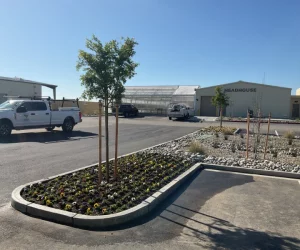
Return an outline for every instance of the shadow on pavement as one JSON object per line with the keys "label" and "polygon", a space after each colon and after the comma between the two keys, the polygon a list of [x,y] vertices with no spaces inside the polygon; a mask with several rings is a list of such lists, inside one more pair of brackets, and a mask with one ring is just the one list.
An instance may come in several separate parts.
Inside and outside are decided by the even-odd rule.
{"label": "shadow on pavement", "polygon": [[156,232],[155,237],[155,242],[162,242],[182,235],[188,239],[194,239],[196,245],[209,249],[299,249],[300,239],[289,237],[285,237],[275,233],[259,231],[249,228],[245,228],[239,227],[226,220],[205,213],[199,212],[201,207],[214,196],[232,187],[246,184],[254,181],[252,176],[223,173],[218,173],[207,171],[202,171],[200,175],[197,173],[156,209],[148,216],[117,228],[107,228],[104,230],[122,230],[136,227],[139,232],[139,239],[142,241],[148,241],[149,233],[149,227]]}
{"label": "shadow on pavement", "polygon": [[173,121],[183,122],[188,123],[195,123],[202,122],[204,121],[196,117],[192,117],[187,120],[179,118],[177,118],[174,120]]}
{"label": "shadow on pavement", "polygon": [[[287,249],[291,250],[300,249],[300,240],[296,238],[288,237],[284,237],[280,235],[269,232],[265,232],[254,230],[255,229],[237,227],[229,222],[215,217],[194,211],[204,217],[209,217],[210,223],[206,223],[185,216],[179,213],[175,213],[167,209],[165,210],[171,213],[200,225],[201,226],[205,226],[209,230],[202,231],[194,227],[189,226],[164,216],[159,216],[162,218],[170,222],[185,228],[189,229],[190,232],[192,232],[192,237],[196,238],[202,242],[207,242],[210,246],[206,248],[211,250],[211,244],[213,244],[214,249],[283,249]],[[190,211],[191,209],[179,206],[181,209]],[[206,247],[203,243],[202,247]],[[191,236],[189,233],[188,235],[190,238]],[[175,203],[173,206],[177,206]]]}
{"label": "shadow on pavement", "polygon": [[70,133],[65,133],[62,131],[57,131],[55,130],[51,132],[39,132],[41,133],[33,132],[28,133],[12,134],[10,137],[6,138],[0,138],[0,144],[9,143],[31,142],[48,143],[54,143],[58,142],[74,140],[78,140],[92,138],[93,138],[99,135],[97,134],[88,132],[78,131],[74,131]]}

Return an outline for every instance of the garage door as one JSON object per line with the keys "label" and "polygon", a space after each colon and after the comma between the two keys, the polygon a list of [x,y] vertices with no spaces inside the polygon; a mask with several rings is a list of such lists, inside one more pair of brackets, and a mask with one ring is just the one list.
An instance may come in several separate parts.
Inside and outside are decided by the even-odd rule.
{"label": "garage door", "polygon": [[200,115],[203,116],[216,116],[216,107],[212,105],[211,100],[212,100],[212,96],[202,96],[201,98]]}

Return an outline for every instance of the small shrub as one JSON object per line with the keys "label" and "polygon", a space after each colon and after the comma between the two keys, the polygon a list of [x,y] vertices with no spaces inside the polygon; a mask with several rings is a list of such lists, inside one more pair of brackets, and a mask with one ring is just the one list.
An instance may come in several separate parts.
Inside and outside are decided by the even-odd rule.
{"label": "small shrub", "polygon": [[288,145],[292,145],[293,141],[293,139],[288,139]]}
{"label": "small shrub", "polygon": [[228,135],[224,135],[224,140],[228,140]]}
{"label": "small shrub", "polygon": [[295,135],[293,131],[287,131],[286,133],[285,131],[284,137],[289,140],[293,140],[295,137]]}
{"label": "small shrub", "polygon": [[232,129],[226,128],[225,127],[223,131],[222,131],[224,135],[232,135],[233,133]]}
{"label": "small shrub", "polygon": [[205,150],[203,146],[202,146],[200,142],[196,141],[193,141],[190,146],[189,148],[189,152],[194,153],[202,154],[203,155],[205,154]]}
{"label": "small shrub", "polygon": [[219,133],[217,131],[215,134],[216,139],[217,138],[219,138]]}

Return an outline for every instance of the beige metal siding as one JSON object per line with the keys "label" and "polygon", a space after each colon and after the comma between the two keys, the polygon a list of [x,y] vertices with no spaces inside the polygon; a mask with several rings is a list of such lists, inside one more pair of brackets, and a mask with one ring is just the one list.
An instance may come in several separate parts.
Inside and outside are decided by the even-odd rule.
{"label": "beige metal siding", "polygon": [[[226,84],[222,85],[223,89],[231,89],[232,91],[226,92],[230,99],[230,105],[226,108],[226,112],[227,116],[240,117],[245,117],[247,113],[247,109],[249,108],[256,111],[256,106],[260,107],[263,116],[267,116],[271,111],[273,118],[289,118],[291,114],[290,113],[290,107],[291,89],[271,86],[259,84],[248,83],[242,82],[235,82],[237,83]],[[196,98],[200,101],[202,96],[213,96],[215,92],[215,87],[211,87],[209,88],[200,89],[196,91]],[[198,109],[201,110],[201,102],[197,101],[199,102]]]}
{"label": "beige metal siding", "polygon": [[0,79],[0,93],[2,93],[6,94],[10,96],[20,96],[18,95],[27,96],[40,96],[42,92],[41,86],[37,84],[31,84],[15,81],[8,81]]}

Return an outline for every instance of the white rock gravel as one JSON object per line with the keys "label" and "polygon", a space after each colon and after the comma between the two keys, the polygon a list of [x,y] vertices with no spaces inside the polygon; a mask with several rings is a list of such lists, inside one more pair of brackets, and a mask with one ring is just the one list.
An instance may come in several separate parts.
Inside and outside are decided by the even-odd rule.
{"label": "white rock gravel", "polygon": [[[300,173],[300,151],[299,149],[300,143],[297,138],[293,141],[293,145],[288,145],[287,139],[269,136],[269,146],[267,152],[267,159],[263,161],[263,156],[265,141],[265,136],[262,136],[257,148],[256,160],[253,152],[255,137],[251,136],[249,139],[250,144],[249,149],[249,158],[245,160],[246,142],[246,135],[243,139],[239,135],[233,136],[229,136],[228,140],[224,140],[224,137],[221,133],[218,138],[214,134],[200,130],[186,136],[148,150],[149,153],[173,154],[186,158],[195,162],[205,162],[203,163],[231,166],[278,171],[283,171],[296,173]],[[193,140],[200,141],[205,149],[206,155],[197,154],[193,154],[188,151],[189,146]],[[277,151],[277,157],[274,158],[272,152]]]}

